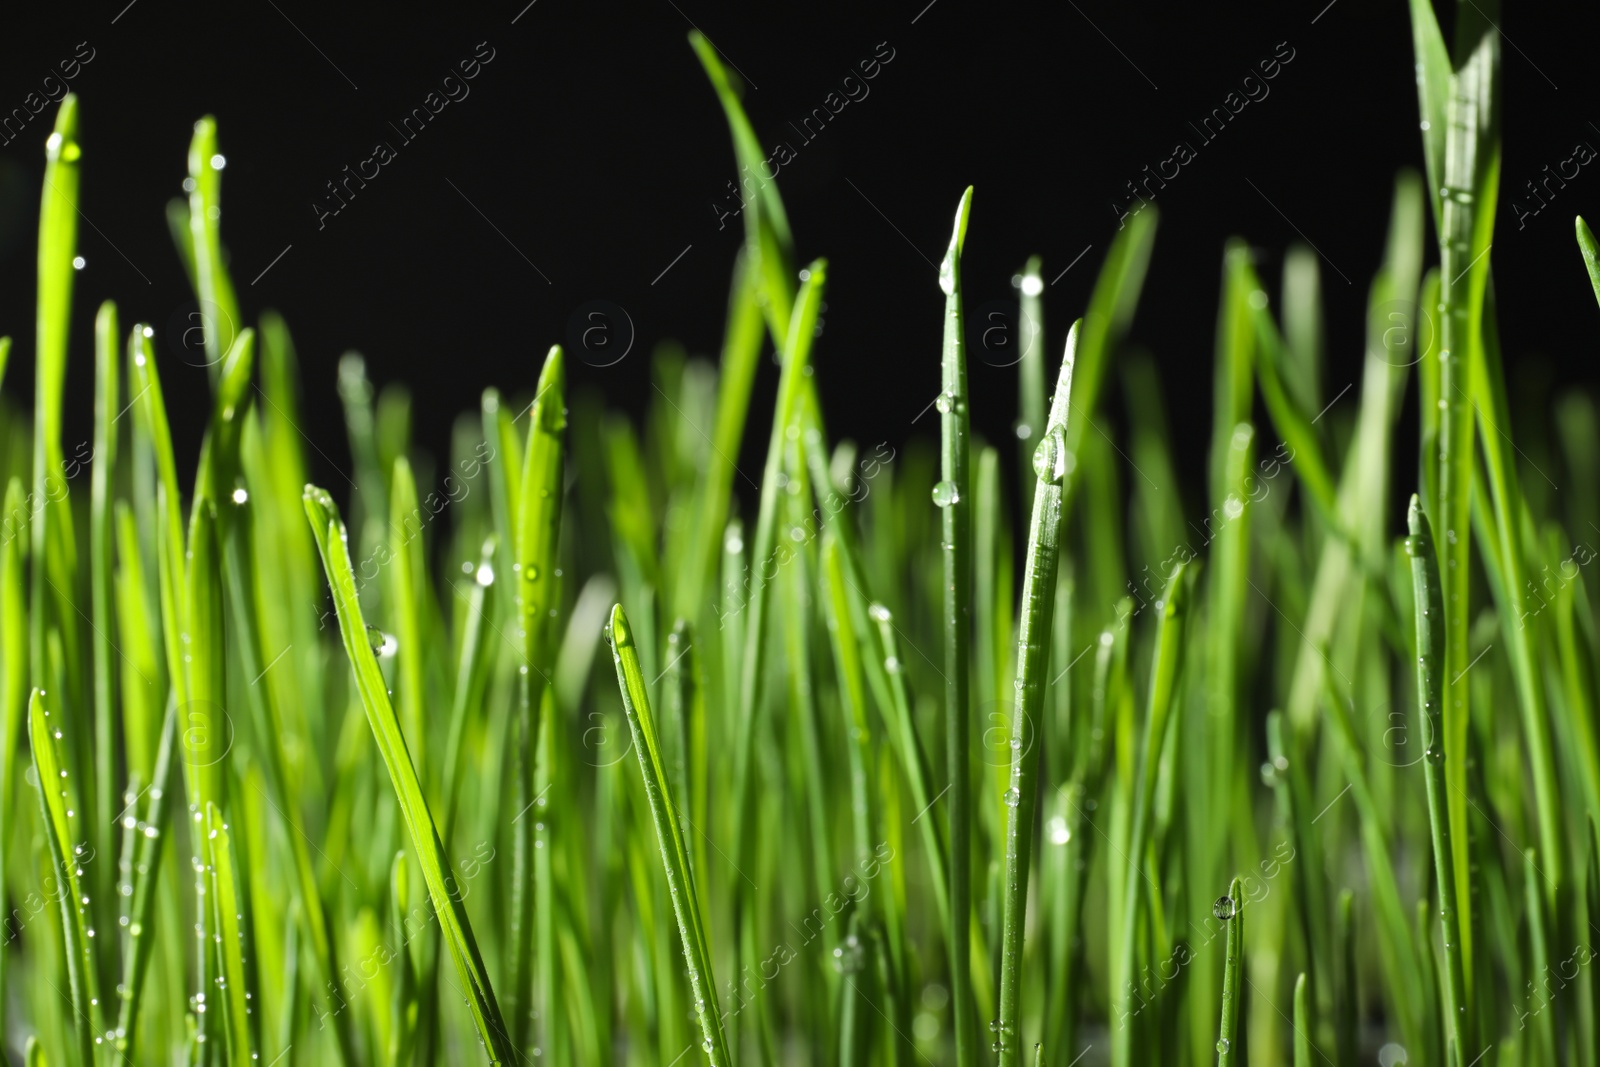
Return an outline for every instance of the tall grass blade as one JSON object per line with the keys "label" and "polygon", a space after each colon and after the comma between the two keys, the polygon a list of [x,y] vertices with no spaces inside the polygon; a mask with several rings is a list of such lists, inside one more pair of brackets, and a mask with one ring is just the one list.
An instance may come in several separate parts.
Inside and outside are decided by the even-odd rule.
{"label": "tall grass blade", "polygon": [[1003,800],[1007,806],[1002,944],[999,986],[999,1063],[1004,1067],[1021,1064],[1021,966],[1042,744],[1038,740],[1041,733],[1055,608],[1057,565],[1062,526],[1062,493],[1068,463],[1065,439],[1081,320],[1072,325],[1051,404],[1050,414],[1034,456],[1035,485],[1032,494],[1033,505],[1023,583],[1021,622],[1018,632],[1016,682],[1018,697],[1012,714],[1010,778]]}
{"label": "tall grass blade", "polygon": [[[47,670],[46,637],[54,624],[66,653],[69,692],[58,694],[64,708],[79,707],[69,687],[77,681],[74,652],[75,619],[68,599],[74,568],[75,542],[63,471],[61,432],[76,241],[81,148],[78,139],[78,100],[70,93],[63,98],[47,145],[41,200],[37,268],[38,282],[33,463],[33,489],[30,504],[31,585],[29,602],[30,686],[41,689],[54,683]],[[87,749],[88,738],[76,738],[69,746],[69,759],[82,770],[88,765],[74,757]],[[93,783],[83,781],[86,797]],[[48,605],[45,587],[53,591]]]}
{"label": "tall grass blade", "polygon": [[703,1037],[703,1048],[714,1067],[728,1067],[732,1064],[724,1032],[706,935],[680,826],[681,817],[674,800],[631,629],[620,605],[613,610],[608,630],[624,709],[637,753],[688,970],[688,976]]}
{"label": "tall grass blade", "polygon": [[1464,985],[1465,958],[1461,938],[1462,918],[1458,909],[1457,882],[1451,865],[1453,827],[1448,817],[1442,743],[1446,736],[1443,708],[1445,702],[1446,636],[1442,631],[1450,618],[1445,612],[1431,525],[1415,494],[1409,506],[1407,552],[1410,557],[1415,610],[1417,702],[1426,725],[1424,771],[1444,942],[1444,1016],[1452,1063],[1465,1063],[1465,1051],[1474,1045],[1474,1017]]}
{"label": "tall grass blade", "polygon": [[1136,970],[1135,962],[1142,905],[1151,898],[1150,872],[1145,867],[1159,767],[1169,730],[1183,661],[1185,624],[1191,594],[1188,562],[1175,565],[1157,608],[1160,613],[1153,653],[1145,727],[1134,763],[1130,699],[1125,702],[1118,746],[1129,761],[1118,775],[1129,795],[1131,821],[1126,848],[1119,849],[1121,862],[1126,865],[1121,877],[1122,897],[1110,950],[1116,962],[1112,969],[1113,1010],[1123,1025],[1112,1033],[1112,1063],[1118,1067],[1127,1067],[1142,1060],[1135,1050],[1138,1034],[1126,1023],[1136,1011],[1131,1006]]}
{"label": "tall grass blade", "polygon": [[[118,389],[118,355],[120,343],[115,305],[107,300],[97,312],[95,328],[95,398],[93,460],[91,471],[90,532],[90,584],[93,631],[92,655],[95,763],[93,809],[85,813],[90,819],[93,846],[100,856],[113,856],[113,825],[116,809],[115,761],[114,612],[112,593],[113,512],[110,495],[115,481],[117,432],[114,425],[121,408]],[[115,901],[111,865],[106,863],[91,868],[100,927],[110,930]],[[102,984],[109,982],[109,971],[102,975]]]}
{"label": "tall grass blade", "polygon": [[397,716],[389,699],[357,597],[355,579],[348,552],[346,531],[331,497],[324,491],[308,485],[304,504],[315,534],[337,610],[342,638],[353,669],[362,704],[391,780],[436,913],[468,1000],[468,1007],[492,1063],[508,1064],[517,1056],[502,1017],[455,878],[447,874],[449,863],[408,753]]}
{"label": "tall grass blade", "polygon": [[972,636],[972,586],[968,463],[970,416],[968,409],[964,322],[960,283],[960,258],[967,228],[972,192],[969,186],[958,205],[951,242],[940,268],[939,283],[945,297],[941,390],[936,404],[941,416],[940,482],[934,487],[934,502],[941,510],[945,704],[950,859],[949,878],[950,927],[947,937],[950,966],[952,1013],[957,1067],[972,1067],[977,1053],[968,932],[972,880],[970,870],[969,659]]}

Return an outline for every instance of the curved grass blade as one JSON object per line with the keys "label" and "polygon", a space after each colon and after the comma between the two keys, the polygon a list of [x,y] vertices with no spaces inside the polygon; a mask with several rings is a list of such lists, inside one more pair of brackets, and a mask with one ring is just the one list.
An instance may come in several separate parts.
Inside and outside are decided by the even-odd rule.
{"label": "curved grass blade", "polygon": [[750,194],[747,183],[755,185],[766,156],[742,105],[732,78],[725,69],[714,46],[696,28],[688,37],[723,107],[732,136],[735,156],[744,175],[736,199],[745,220],[747,257],[763,298],[761,302],[774,341],[788,337],[795,293],[792,260],[793,241],[786,214],[775,183],[765,180]]}
{"label": "curved grass blade", "polygon": [[459,889],[447,872],[449,863],[430,813],[373,651],[358,601],[345,530],[332,499],[325,491],[308,485],[305,495],[305,505],[332,590],[345,648],[351,662],[362,704],[389,774],[439,920],[468,999],[474,1021],[492,1062],[510,1064],[517,1056],[493,992]]}
{"label": "curved grass blade", "polygon": [[948,947],[957,1067],[971,1067],[977,1054],[968,926],[971,905],[969,739],[969,655],[973,634],[968,462],[970,423],[967,395],[964,322],[960,283],[960,258],[970,211],[972,189],[968,186],[958,206],[950,246],[940,266],[939,285],[945,296],[941,388],[937,404],[941,419],[940,481],[934,488],[934,502],[941,509],[944,664],[950,866]]}
{"label": "curved grass blade", "polygon": [[1021,1064],[1021,966],[1038,785],[1044,698],[1048,672],[1063,514],[1062,498],[1068,460],[1065,438],[1081,319],[1072,325],[1042,438],[1034,454],[1035,484],[1032,491],[1032,515],[1023,582],[1021,620],[1017,638],[1016,683],[1019,696],[1012,717],[1009,785],[1003,797],[1007,807],[1002,944],[999,983],[998,1041],[1001,1067]]}
{"label": "curved grass blade", "polygon": [[1431,525],[1415,493],[1409,506],[1407,552],[1410,557],[1415,611],[1417,701],[1427,726],[1424,771],[1444,943],[1446,985],[1443,1000],[1447,1036],[1458,1064],[1473,1040],[1474,1016],[1470,1008],[1464,983],[1465,959],[1461,939],[1464,923],[1457,907],[1457,883],[1451,863],[1453,827],[1448,815],[1442,742],[1446,737],[1443,710],[1445,698],[1445,635],[1440,624],[1449,622],[1444,609]]}
{"label": "curved grass blade", "polygon": [[620,604],[614,608],[608,630],[623,704],[637,753],[687,965],[690,984],[703,1036],[703,1047],[713,1067],[730,1067],[731,1063],[724,1034],[709,950],[688,858],[644,678],[628,622]]}
{"label": "curved grass blade", "polygon": [[79,1064],[90,1067],[96,1063],[96,1047],[102,1044],[97,970],[89,908],[80,881],[82,846],[75,842],[73,803],[69,795],[69,775],[62,763],[59,741],[64,723],[58,710],[54,723],[45,707],[45,692],[35,688],[30,701],[29,718],[30,744],[39,785],[40,800],[50,858],[57,878],[65,882],[65,891],[60,897],[60,917],[72,1004]]}

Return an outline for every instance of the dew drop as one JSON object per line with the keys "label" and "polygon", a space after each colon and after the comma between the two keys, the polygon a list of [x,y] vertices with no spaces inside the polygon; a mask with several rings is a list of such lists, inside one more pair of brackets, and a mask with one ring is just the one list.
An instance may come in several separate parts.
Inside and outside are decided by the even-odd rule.
{"label": "dew drop", "polygon": [[1065,445],[1064,432],[1058,427],[1045,434],[1033,453],[1033,470],[1039,479],[1052,483],[1058,483],[1064,478],[1069,466],[1069,455]]}
{"label": "dew drop", "polygon": [[940,508],[948,507],[960,501],[960,493],[955,483],[947,480],[941,480],[933,487],[932,494],[933,503]]}
{"label": "dew drop", "polygon": [[1237,911],[1236,903],[1230,896],[1224,895],[1216,900],[1213,906],[1213,916],[1219,920],[1224,921],[1232,920]]}

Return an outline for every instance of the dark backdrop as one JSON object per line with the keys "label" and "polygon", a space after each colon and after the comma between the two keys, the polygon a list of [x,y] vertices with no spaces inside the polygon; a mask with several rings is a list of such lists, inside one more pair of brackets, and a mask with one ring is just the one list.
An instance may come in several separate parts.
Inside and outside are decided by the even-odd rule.
{"label": "dark backdrop", "polygon": [[[82,98],[83,218],[68,431],[89,424],[89,322],[100,298],[116,297],[125,321],[180,326],[191,300],[162,215],[179,190],[192,120],[214,113],[226,158],[224,235],[245,315],[279,308],[298,341],[315,476],[335,486],[348,459],[333,379],[339,354],[359,348],[377,382],[408,381],[416,397],[418,442],[440,455],[454,414],[475,408],[482,387],[528,388],[547,344],[569,338],[573,318],[607,300],[617,345],[636,333],[631,352],[609,368],[574,361],[573,378],[635,413],[649,400],[649,350],[668,337],[715,355],[740,220],[718,218],[735,170],[723,115],[684,36],[696,24],[748,81],[747,106],[764,142],[788,141],[797,153],[779,176],[802,258],[829,256],[832,279],[818,364],[832,428],[868,443],[934,432],[930,420],[911,425],[937,390],[941,299],[935,270],[962,187],[977,187],[964,274],[971,307],[1011,297],[1010,278],[1030,252],[1044,255],[1051,351],[1083,305],[1133,181],[1187,139],[1200,152],[1157,197],[1163,218],[1134,339],[1157,356],[1181,441],[1208,435],[1211,359],[1222,244],[1235,233],[1253,244],[1274,287],[1285,246],[1303,238],[1321,252],[1328,321],[1327,397],[1357,376],[1366,285],[1379,258],[1396,168],[1421,165],[1409,27],[1403,0],[1166,5],[1088,0],[1000,5],[957,0],[721,7],[702,0],[393,5],[264,0],[209,6],[120,1],[10,12],[0,52],[0,111],[20,106],[61,61],[88,54],[73,86]],[[1600,212],[1600,167],[1585,167],[1540,214],[1519,219],[1511,207],[1526,182],[1600,137],[1593,81],[1594,4],[1504,13],[1505,159],[1494,256],[1510,375],[1525,400],[1555,386],[1591,382],[1600,323],[1572,238],[1572,215]],[[20,344],[7,392],[24,404],[31,395],[34,228],[50,109],[0,149],[0,323]],[[192,461],[206,408],[206,375],[162,348],[178,440]],[[1010,440],[1016,372],[973,363],[974,420],[990,439]],[[1209,145],[1190,129],[1263,61],[1290,54],[1266,89]],[[794,127],[859,65],[890,57],[809,144]],[[394,127],[475,54],[478,75],[409,143]],[[336,215],[325,184],[367,160],[380,140],[396,154]],[[763,425],[775,372],[758,381],[755,428]],[[1180,450],[1196,475],[1202,448]]]}

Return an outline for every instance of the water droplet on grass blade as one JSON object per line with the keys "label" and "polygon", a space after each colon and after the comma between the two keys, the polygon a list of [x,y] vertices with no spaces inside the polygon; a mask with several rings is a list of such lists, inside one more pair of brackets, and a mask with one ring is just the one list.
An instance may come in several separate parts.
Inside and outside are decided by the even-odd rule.
{"label": "water droplet on grass blade", "polygon": [[947,480],[942,480],[933,487],[932,494],[933,503],[940,508],[948,507],[960,501],[960,493],[955,483]]}
{"label": "water droplet on grass blade", "polygon": [[1069,464],[1069,455],[1065,445],[1064,434],[1060,427],[1047,432],[1034,451],[1033,460],[1033,468],[1037,478],[1053,483],[1058,483],[1065,477]]}
{"label": "water droplet on grass blade", "polygon": [[1216,900],[1213,906],[1213,916],[1219,920],[1224,921],[1232,920],[1237,911],[1236,903],[1230,896],[1224,895]]}

